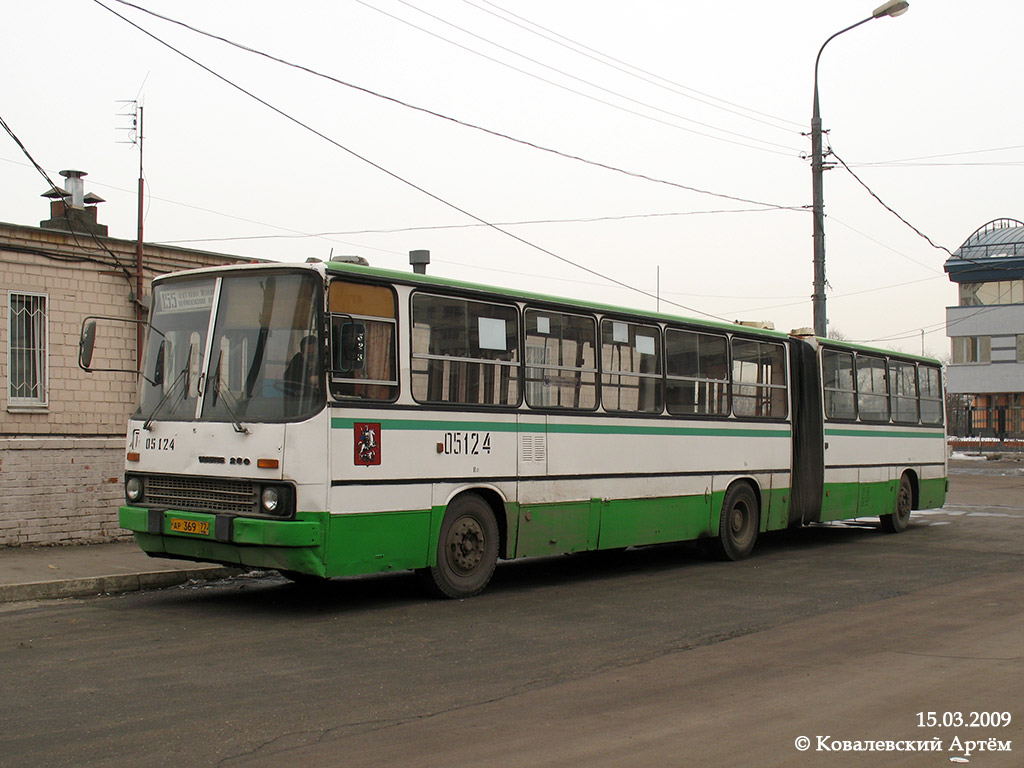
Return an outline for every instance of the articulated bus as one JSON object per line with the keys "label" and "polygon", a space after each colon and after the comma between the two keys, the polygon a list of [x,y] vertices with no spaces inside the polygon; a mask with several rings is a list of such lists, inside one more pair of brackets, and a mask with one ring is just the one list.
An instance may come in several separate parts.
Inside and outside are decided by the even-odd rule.
{"label": "articulated bus", "polygon": [[692,540],[719,557],[736,560],[749,556],[760,533],[815,523],[876,515],[887,532],[907,529],[912,509],[942,506],[947,488],[943,389],[937,360],[734,324],[697,321],[335,261],[300,265],[263,264],[195,270],[155,278],[137,410],[127,429],[125,495],[119,521],[150,555],[268,569],[302,580],[408,569],[421,571],[438,595],[459,598],[476,595],[488,584],[498,560]]}

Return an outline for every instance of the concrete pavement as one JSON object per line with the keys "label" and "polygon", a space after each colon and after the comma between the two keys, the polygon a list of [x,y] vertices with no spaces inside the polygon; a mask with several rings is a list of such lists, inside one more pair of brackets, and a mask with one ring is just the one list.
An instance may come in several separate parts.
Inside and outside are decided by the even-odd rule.
{"label": "concrete pavement", "polygon": [[118,593],[172,586],[194,580],[218,579],[234,574],[239,570],[215,565],[148,557],[133,540],[108,543],[84,545],[0,548],[0,603],[30,600],[88,596],[109,593]]}

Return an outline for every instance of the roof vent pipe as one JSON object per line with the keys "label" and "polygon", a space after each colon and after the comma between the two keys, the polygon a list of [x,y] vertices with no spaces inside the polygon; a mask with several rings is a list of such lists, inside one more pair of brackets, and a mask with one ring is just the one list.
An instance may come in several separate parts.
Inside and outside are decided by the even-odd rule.
{"label": "roof vent pipe", "polygon": [[426,267],[430,262],[430,254],[429,250],[415,250],[409,252],[409,261],[413,268],[414,273],[423,275],[426,274]]}
{"label": "roof vent pipe", "polygon": [[62,170],[59,174],[67,179],[65,187],[69,194],[70,200],[69,200],[71,208],[83,209],[85,204],[84,197],[84,184],[83,177],[88,173],[76,170]]}

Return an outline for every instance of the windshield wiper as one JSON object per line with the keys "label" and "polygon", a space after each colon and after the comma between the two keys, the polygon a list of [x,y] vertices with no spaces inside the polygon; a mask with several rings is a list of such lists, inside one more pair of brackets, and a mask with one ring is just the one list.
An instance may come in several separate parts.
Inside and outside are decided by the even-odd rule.
{"label": "windshield wiper", "polygon": [[[153,422],[165,404],[170,398],[180,384],[187,381],[189,370],[191,364],[193,348],[194,345],[190,343],[185,365],[147,418],[143,425],[143,429],[151,431]],[[174,403],[176,406],[187,390],[187,384],[181,388],[180,396]]]}
{"label": "windshield wiper", "polygon": [[[223,404],[232,420],[234,431],[241,434],[249,434],[250,430],[244,426],[231,404],[231,400],[235,400],[235,404],[238,404],[230,390],[224,389],[224,395]],[[221,378],[220,374],[223,352],[220,352],[216,365],[210,393],[212,396],[212,405],[216,407],[218,398],[221,394],[220,389]]]}

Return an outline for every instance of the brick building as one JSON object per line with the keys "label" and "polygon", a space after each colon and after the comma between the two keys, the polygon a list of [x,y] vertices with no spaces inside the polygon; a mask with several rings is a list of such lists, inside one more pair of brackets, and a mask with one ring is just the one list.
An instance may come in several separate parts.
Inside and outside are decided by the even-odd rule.
{"label": "brick building", "polygon": [[[136,375],[127,372],[85,373],[78,365],[79,340],[83,319],[90,316],[136,319],[136,241],[110,238],[95,216],[99,197],[82,194],[81,172],[63,172],[69,183],[66,197],[52,195],[51,218],[36,227],[0,223],[0,450],[0,546],[103,541],[121,537],[116,510],[123,497],[124,428],[136,400]],[[143,253],[143,307],[153,275],[189,268],[237,263],[240,257],[146,244]],[[96,367],[134,369],[136,365],[136,326],[126,323],[102,340],[103,354]],[[113,323],[102,327],[109,334]]]}

